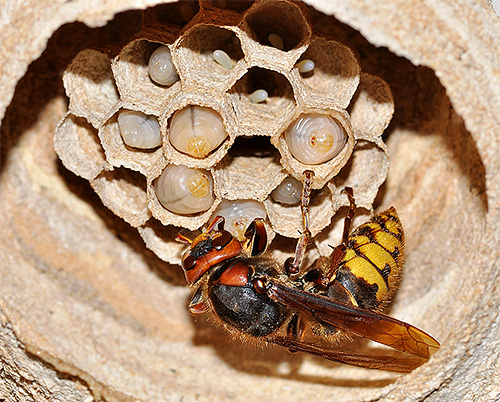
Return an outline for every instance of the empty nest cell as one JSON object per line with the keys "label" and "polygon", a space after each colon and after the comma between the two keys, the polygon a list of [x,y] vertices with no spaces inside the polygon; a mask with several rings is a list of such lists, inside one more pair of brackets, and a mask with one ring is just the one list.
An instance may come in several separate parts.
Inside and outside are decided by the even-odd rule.
{"label": "empty nest cell", "polygon": [[97,131],[87,120],[82,117],[78,117],[72,114],[68,113],[59,124],[54,137],[54,146],[58,155],[65,167],[79,176],[87,180],[93,180],[107,165],[104,152],[98,137]]}
{"label": "empty nest cell", "polygon": [[107,114],[118,101],[119,95],[113,77],[110,60],[108,54],[97,50],[89,49],[85,49],[78,54],[66,70],[63,76],[63,83],[67,92],[75,94],[70,99],[69,111],[77,116],[84,117],[95,127],[99,127],[106,118]]}
{"label": "empty nest cell", "polygon": [[124,168],[108,171],[104,171],[98,176],[90,182],[91,185],[102,201],[104,205],[127,222],[134,227],[140,226],[146,223],[150,216],[147,206],[146,188],[146,180],[142,175]]}

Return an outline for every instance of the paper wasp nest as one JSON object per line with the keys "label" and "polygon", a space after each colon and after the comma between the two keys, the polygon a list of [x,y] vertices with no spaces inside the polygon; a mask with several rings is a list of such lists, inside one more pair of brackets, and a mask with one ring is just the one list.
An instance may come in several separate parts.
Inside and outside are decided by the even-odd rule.
{"label": "paper wasp nest", "polygon": [[253,216],[266,215],[271,229],[282,236],[298,237],[302,223],[297,193],[304,169],[315,172],[311,219],[313,236],[327,227],[338,208],[347,202],[340,193],[345,186],[353,186],[358,205],[370,210],[379,187],[386,177],[388,164],[386,147],[380,137],[393,115],[393,101],[388,85],[381,79],[361,72],[355,51],[334,39],[314,35],[306,7],[291,1],[263,0],[252,2],[190,2],[158,6],[145,13],[142,32],[115,54],[102,50],[83,50],[73,61],[64,75],[64,84],[70,100],[69,111],[55,133],[56,151],[66,167],[89,181],[105,205],[139,231],[150,248],[166,261],[177,263],[182,246],[161,235],[161,226],[194,229],[201,227],[216,213],[239,216],[233,226],[240,236],[244,219],[251,220]]}

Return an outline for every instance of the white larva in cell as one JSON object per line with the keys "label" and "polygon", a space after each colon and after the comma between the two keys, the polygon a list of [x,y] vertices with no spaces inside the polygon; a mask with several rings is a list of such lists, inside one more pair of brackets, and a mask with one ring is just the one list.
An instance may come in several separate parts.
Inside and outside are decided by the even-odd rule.
{"label": "white larva in cell", "polygon": [[315,64],[312,60],[308,59],[305,59],[299,62],[298,62],[296,66],[299,72],[299,73],[303,74],[308,73],[314,70],[315,66]]}
{"label": "white larva in cell", "polygon": [[214,218],[219,215],[225,217],[225,223],[224,228],[230,232],[234,236],[241,241],[245,240],[244,234],[251,222],[256,218],[266,218],[266,211],[263,204],[254,200],[237,200],[233,201],[223,200],[216,209],[213,215]]}
{"label": "white larva in cell", "polygon": [[171,120],[169,131],[169,139],[172,145],[179,151],[197,158],[203,158],[220,145],[225,140],[228,135],[223,123],[220,115],[213,109],[207,107],[193,106],[193,105],[175,112]]}
{"label": "white larva in cell", "polygon": [[232,67],[232,63],[231,59],[227,53],[222,50],[218,50],[213,51],[213,57],[215,61],[227,70],[231,70],[233,66]]}
{"label": "white larva in cell", "polygon": [[274,189],[271,193],[271,198],[276,202],[289,206],[294,206],[300,204],[302,188],[302,183],[296,179],[292,177],[288,177],[283,180],[279,186]]}
{"label": "white larva in cell", "polygon": [[169,165],[154,182],[154,188],[158,199],[165,208],[173,213],[185,215],[194,214],[206,211],[211,207],[214,201],[213,188],[213,180],[210,173],[201,170],[188,168],[184,166]]}
{"label": "white larva in cell", "polygon": [[259,89],[255,91],[249,96],[251,102],[254,103],[260,103],[265,101],[268,97],[268,92],[263,89]]}
{"label": "white larva in cell", "polygon": [[125,144],[131,147],[143,149],[150,149],[158,147],[162,144],[162,140],[160,132],[160,127],[157,118],[138,111],[122,110],[118,115],[118,126],[123,140]]}
{"label": "white larva in cell", "polygon": [[314,114],[303,114],[285,131],[285,139],[288,147],[293,156],[299,161],[305,164],[317,165],[323,163],[332,159],[339,154],[347,142],[347,134],[341,125],[334,119],[328,115]]}
{"label": "white larva in cell", "polygon": [[179,80],[177,72],[173,64],[170,52],[167,46],[159,46],[151,55],[148,64],[149,73],[151,80],[160,85],[170,86]]}
{"label": "white larva in cell", "polygon": [[284,45],[282,38],[276,34],[272,33],[268,36],[268,40],[270,44],[274,47],[283,51]]}

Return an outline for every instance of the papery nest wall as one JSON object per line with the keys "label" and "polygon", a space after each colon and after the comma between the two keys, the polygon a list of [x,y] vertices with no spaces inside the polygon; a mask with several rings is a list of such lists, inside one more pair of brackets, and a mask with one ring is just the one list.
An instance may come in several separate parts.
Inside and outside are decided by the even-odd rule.
{"label": "papery nest wall", "polygon": [[[4,367],[0,395],[8,400],[41,400],[61,397],[66,400],[132,400],[279,400],[303,400],[310,396],[321,400],[390,399],[494,399],[498,394],[498,338],[498,238],[499,174],[496,160],[499,104],[497,69],[499,24],[491,10],[462,4],[468,19],[452,12],[445,1],[434,4],[435,15],[447,15],[447,20],[427,18],[424,31],[420,15],[431,15],[425,5],[416,2],[411,9],[366,7],[363,11],[352,5],[314,2],[315,6],[336,16],[361,31],[363,35],[314,9],[311,18],[316,29],[339,36],[359,51],[362,70],[387,80],[394,96],[395,114],[385,136],[391,161],[387,179],[376,200],[376,207],[397,206],[407,234],[407,258],[402,282],[390,314],[428,330],[442,342],[442,349],[428,363],[406,376],[341,366],[274,348],[263,350],[228,340],[226,334],[203,320],[192,321],[184,308],[190,296],[177,267],[165,264],[146,248],[136,231],[106,209],[86,181],[71,174],[57,161],[51,136],[66,107],[60,77],[65,67],[81,48],[125,43],[139,28],[139,13],[118,15],[108,27],[89,29],[77,24],[67,25],[54,34],[46,50],[19,83],[2,123],[1,201],[2,205],[1,350]],[[377,151],[359,141],[359,156],[352,160],[352,170],[363,165],[363,157]],[[433,68],[418,67],[385,49],[376,48],[372,43],[388,45],[393,51]],[[156,241],[172,239],[176,232],[164,233],[161,224],[152,224]],[[470,26],[468,41],[461,40],[450,27]],[[139,175],[126,181],[132,189],[143,184]],[[87,123],[74,117],[75,126],[85,129]],[[330,225],[334,227],[342,216],[342,208]],[[26,46],[24,55],[37,58]],[[89,177],[100,167],[89,166]],[[91,22],[96,15],[81,16]],[[342,183],[342,174],[334,180]]]}
{"label": "papery nest wall", "polygon": [[[68,112],[55,131],[55,150],[66,168],[88,180],[105,205],[138,230],[148,246],[160,257],[173,256],[166,262],[179,263],[181,246],[172,239],[166,241],[150,228],[156,220],[167,226],[196,230],[219,214],[226,218],[226,227],[239,237],[256,215],[268,220],[270,240],[275,234],[298,238],[302,222],[298,198],[286,197],[281,187],[287,178],[296,184],[298,194],[305,169],[314,172],[311,217],[311,230],[313,237],[324,229],[340,206],[347,205],[347,197],[340,195],[346,186],[353,188],[358,206],[370,210],[380,185],[385,181],[388,168],[387,148],[381,137],[394,111],[392,95],[386,81],[360,70],[356,50],[324,32],[313,32],[308,10],[300,3],[270,0],[254,2],[239,13],[223,3],[183,3],[155,7],[146,12],[141,30],[127,44],[113,52],[87,48],[75,57],[64,73],[63,82],[69,101]],[[301,71],[300,64],[311,61],[317,64],[312,71]],[[126,134],[133,130],[150,139],[142,142]],[[193,175],[197,177],[196,192],[188,191]],[[224,53],[227,60],[224,64],[214,56],[215,52]],[[266,96],[258,101],[253,100],[257,91],[265,91]],[[173,16],[183,14],[183,27]],[[274,194],[280,190],[283,196],[278,201]],[[274,21],[274,28],[269,28],[269,17]],[[271,143],[266,147],[264,137]]]}

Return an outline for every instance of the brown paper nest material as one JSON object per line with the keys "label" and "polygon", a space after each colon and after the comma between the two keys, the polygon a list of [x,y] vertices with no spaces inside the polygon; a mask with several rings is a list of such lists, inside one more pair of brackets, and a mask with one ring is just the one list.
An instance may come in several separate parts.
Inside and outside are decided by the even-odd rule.
{"label": "brown paper nest material", "polygon": [[[132,226],[143,227],[151,217],[164,224],[194,230],[207,223],[222,200],[253,200],[264,203],[272,229],[280,235],[298,238],[302,220],[299,207],[283,207],[272,200],[270,193],[289,175],[301,180],[306,169],[314,172],[313,189],[325,188],[312,207],[311,232],[315,235],[328,226],[333,215],[347,200],[339,195],[345,186],[352,186],[360,206],[370,210],[379,187],[385,181],[388,166],[387,149],[380,137],[390,121],[394,110],[392,95],[388,86],[381,78],[361,72],[355,51],[348,46],[330,37],[312,31],[308,10],[300,3],[281,1],[256,2],[242,12],[218,3],[189,3],[159,6],[146,11],[141,31],[114,56],[107,50],[87,49],[77,55],[64,73],[63,80],[69,101],[69,112],[55,131],[55,149],[66,168],[89,181],[106,206]],[[215,203],[206,211],[192,216],[171,212],[163,206],[156,195],[154,183],[168,164],[204,169],[214,178]],[[284,131],[304,114],[325,114],[335,119],[347,134],[347,144],[334,159],[318,165],[305,165],[293,157],[284,138]],[[169,142],[170,119],[174,113],[191,105],[209,107],[220,115],[229,137],[205,158],[195,158],[179,151]],[[139,111],[158,118],[163,139],[161,146],[154,150],[131,149],[122,140],[116,117],[117,112],[124,109]],[[147,64],[150,54],[161,45],[168,46],[180,80],[169,86],[158,85],[149,78]],[[239,137],[268,137],[275,148],[275,158],[259,158],[254,154],[234,156],[233,151]],[[351,159],[363,162],[343,168],[351,157],[356,140],[369,142],[373,151]],[[222,48],[231,56],[233,67],[227,71],[212,58],[212,52]],[[148,235],[147,245],[159,255],[164,255],[167,248],[177,249],[173,239],[166,242],[153,241]],[[295,66],[299,61],[311,58],[316,62],[315,74],[301,75]],[[263,103],[251,103],[248,96],[259,87],[267,89],[270,97]],[[284,49],[279,49],[269,45],[268,34],[280,34]],[[88,146],[97,136],[103,152],[91,152]],[[344,186],[338,186],[333,179],[342,169]],[[89,166],[103,168],[92,177],[88,175]],[[132,179],[134,170],[146,178],[142,182]],[[83,117],[91,126],[82,124],[75,117]],[[178,256],[166,262],[179,263]],[[351,116],[344,110],[350,106]]]}
{"label": "brown paper nest material", "polygon": [[[309,1],[318,9],[310,14],[315,30],[341,38],[359,51],[362,70],[388,81],[394,96],[395,115],[384,138],[391,161],[387,179],[375,202],[378,208],[396,205],[407,232],[407,256],[402,283],[390,314],[427,330],[442,342],[442,349],[426,364],[407,376],[341,366],[274,348],[244,346],[204,320],[192,321],[184,308],[190,296],[177,267],[162,262],[144,246],[143,237],[159,244],[172,238],[176,231],[150,219],[140,228],[142,239],[128,223],[138,226],[145,208],[134,201],[141,192],[143,176],[131,175],[115,168],[112,176],[106,178],[108,163],[94,138],[80,135],[96,128],[75,114],[64,121],[74,128],[67,135],[85,145],[67,150],[77,160],[93,160],[75,177],[57,162],[51,135],[67,109],[60,76],[73,57],[85,47],[115,52],[139,30],[140,15],[135,12],[119,14],[103,28],[88,28],[76,22],[56,29],[69,21],[83,21],[90,27],[98,27],[131,4],[106,2],[98,10],[82,3],[70,7],[40,4],[9,9],[10,23],[2,32],[2,100],[1,219],[1,312],[0,351],[3,363],[0,385],[0,397],[9,400],[270,400],[424,400],[494,400],[500,392],[498,363],[498,252],[499,192],[498,134],[500,130],[499,55],[500,21],[487,4],[460,3],[445,1],[412,4],[360,2],[356,3]],[[128,205],[135,220],[125,223],[104,207],[86,180],[98,191],[106,182],[125,181]],[[381,152],[368,141],[358,141],[351,171],[362,170],[363,160]],[[342,214],[335,214],[325,235],[317,237],[319,248],[338,242]],[[339,187],[349,182],[350,175],[338,175],[332,180]],[[178,250],[164,250],[165,261],[183,249],[180,244]],[[285,240],[276,239],[276,250],[290,248]],[[89,120],[103,118],[100,110],[94,108]],[[354,120],[356,108],[348,110]],[[344,25],[327,14],[334,14]]]}

